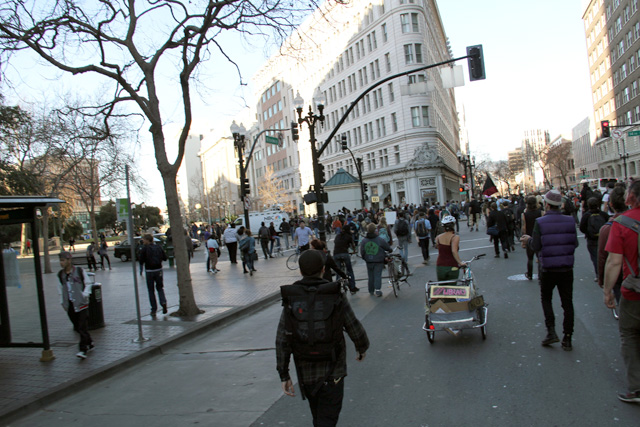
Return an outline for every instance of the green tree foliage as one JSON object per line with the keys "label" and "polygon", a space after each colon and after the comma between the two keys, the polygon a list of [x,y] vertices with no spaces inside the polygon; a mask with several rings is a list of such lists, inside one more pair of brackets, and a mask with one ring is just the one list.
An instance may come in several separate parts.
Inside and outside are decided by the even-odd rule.
{"label": "green tree foliage", "polygon": [[71,237],[76,238],[83,234],[83,229],[82,225],[79,221],[74,219],[66,222],[64,230],[64,233],[62,237],[64,241],[68,241]]}

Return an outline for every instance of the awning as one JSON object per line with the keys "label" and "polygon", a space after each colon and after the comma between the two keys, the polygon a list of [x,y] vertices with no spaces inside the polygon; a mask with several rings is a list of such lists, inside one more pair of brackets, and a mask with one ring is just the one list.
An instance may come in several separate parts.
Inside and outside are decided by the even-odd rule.
{"label": "awning", "polygon": [[379,195],[381,201],[383,201],[389,197],[391,193],[389,192],[385,192],[387,193],[383,193],[380,197]]}

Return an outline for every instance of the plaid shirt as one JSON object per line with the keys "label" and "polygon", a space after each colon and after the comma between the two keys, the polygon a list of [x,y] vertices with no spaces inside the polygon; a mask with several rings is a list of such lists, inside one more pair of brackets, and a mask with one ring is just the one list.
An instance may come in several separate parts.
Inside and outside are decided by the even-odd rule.
{"label": "plaid shirt", "polygon": [[[283,382],[290,379],[289,366],[292,350],[285,328],[285,309],[283,309],[278,326],[276,340],[277,369]],[[344,322],[343,327],[353,342],[358,353],[365,353],[369,346],[369,340],[363,327],[356,317],[348,301],[344,297]],[[297,365],[300,378],[298,378],[299,382],[306,385],[314,384],[320,381],[324,381],[332,364],[330,361],[324,362],[297,361]],[[328,379],[338,379],[347,375],[346,354],[346,342],[342,336],[341,350],[338,355],[334,370]],[[302,285],[315,285],[329,282],[323,279],[307,277],[295,283]]]}

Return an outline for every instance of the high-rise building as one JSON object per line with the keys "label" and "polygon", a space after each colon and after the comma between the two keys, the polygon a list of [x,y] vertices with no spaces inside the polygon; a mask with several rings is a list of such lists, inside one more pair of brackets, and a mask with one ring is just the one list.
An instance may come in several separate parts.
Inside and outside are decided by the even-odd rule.
{"label": "high-rise building", "polygon": [[319,160],[325,167],[327,180],[341,168],[357,177],[356,164],[350,153],[341,151],[341,141],[343,137],[356,158],[362,158],[364,180],[369,186],[369,202],[374,206],[443,202],[458,196],[460,168],[456,154],[460,150],[458,121],[453,90],[443,87],[439,69],[432,69],[385,81],[360,98],[363,93],[388,77],[452,58],[436,2],[432,0],[416,2],[409,0],[390,1],[376,0],[368,3],[356,2],[345,5],[324,6],[307,20],[284,44],[279,55],[272,57],[253,78],[260,100],[257,106],[259,129],[281,129],[283,145],[270,147],[261,141],[256,149],[251,176],[259,181],[269,167],[275,171],[275,178],[290,190],[287,197],[301,206],[302,196],[313,183],[309,127],[303,123],[300,129],[300,140],[296,143],[290,138],[290,122],[298,119],[292,102],[298,93],[305,99],[304,116],[310,105],[317,114],[313,99],[318,92],[326,99],[323,123],[317,123],[315,134],[320,148],[333,131],[339,128]]}
{"label": "high-rise building", "polygon": [[526,131],[521,146],[524,164],[523,186],[525,191],[533,191],[541,189],[545,186],[545,179],[540,162],[542,154],[550,142],[550,136],[547,130],[538,129]]}

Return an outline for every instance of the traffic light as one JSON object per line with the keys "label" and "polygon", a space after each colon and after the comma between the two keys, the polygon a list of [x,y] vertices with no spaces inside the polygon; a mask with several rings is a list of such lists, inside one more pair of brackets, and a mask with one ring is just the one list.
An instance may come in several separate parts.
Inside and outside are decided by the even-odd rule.
{"label": "traffic light", "polygon": [[341,147],[343,151],[346,151],[348,148],[347,141],[347,137],[346,135],[342,135],[341,140]]}
{"label": "traffic light", "polygon": [[460,186],[459,188],[459,192],[462,193],[465,191],[464,186]]}
{"label": "traffic light", "polygon": [[326,182],[325,172],[325,168],[323,164],[318,164],[318,172],[319,176],[318,183],[316,184],[320,184],[320,185]]}
{"label": "traffic light", "polygon": [[368,184],[366,183],[363,184],[364,188],[364,192],[368,192]]}
{"label": "traffic light", "polygon": [[292,121],[291,124],[292,139],[293,141],[297,141],[299,140],[299,136],[298,125],[295,121]]}
{"label": "traffic light", "polygon": [[250,192],[249,180],[248,178],[244,178],[241,182],[240,190],[241,192],[241,197],[243,197],[251,193]]}
{"label": "traffic light", "polygon": [[467,183],[467,176],[468,175],[464,174],[463,173],[462,178],[463,183]]}
{"label": "traffic light", "polygon": [[484,63],[483,50],[482,45],[477,45],[473,46],[466,47],[468,58],[468,64],[470,81],[481,80],[486,78],[485,74]]}
{"label": "traffic light", "polygon": [[608,120],[602,120],[601,123],[602,136],[603,138],[608,137],[610,137],[610,125]]}

